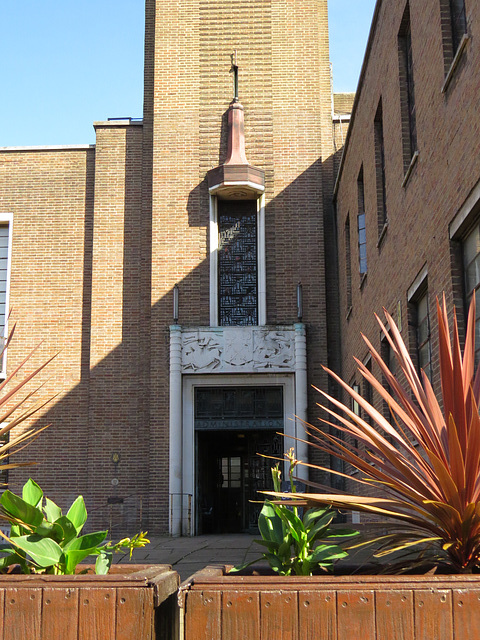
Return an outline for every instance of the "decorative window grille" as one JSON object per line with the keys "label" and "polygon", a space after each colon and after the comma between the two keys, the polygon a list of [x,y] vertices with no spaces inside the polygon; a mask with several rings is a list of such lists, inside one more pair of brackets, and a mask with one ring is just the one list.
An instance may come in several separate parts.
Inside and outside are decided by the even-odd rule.
{"label": "decorative window grille", "polygon": [[218,222],[219,236],[218,259],[218,284],[219,322],[220,326],[242,326],[258,324],[258,279],[257,256],[257,220],[256,201],[218,201]]}
{"label": "decorative window grille", "polygon": [[244,430],[283,429],[283,388],[278,386],[260,387],[235,387],[198,387],[195,391],[195,430]]}

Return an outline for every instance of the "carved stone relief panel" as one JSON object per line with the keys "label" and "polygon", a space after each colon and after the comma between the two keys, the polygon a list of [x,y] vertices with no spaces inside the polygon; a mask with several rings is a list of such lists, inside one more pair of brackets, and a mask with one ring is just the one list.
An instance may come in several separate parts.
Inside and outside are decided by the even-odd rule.
{"label": "carved stone relief panel", "polygon": [[244,327],[226,327],[222,328],[204,328],[186,330],[182,331],[182,373],[239,373],[272,372],[293,372],[295,368],[295,332],[293,328]]}

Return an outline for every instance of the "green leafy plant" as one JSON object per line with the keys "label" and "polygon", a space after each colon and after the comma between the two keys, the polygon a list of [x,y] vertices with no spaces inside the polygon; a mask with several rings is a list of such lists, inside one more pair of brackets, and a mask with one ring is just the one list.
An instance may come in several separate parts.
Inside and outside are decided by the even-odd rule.
{"label": "green leafy plant", "polygon": [[87,519],[87,513],[83,497],[79,496],[73,503],[66,514],[50,499],[44,497],[42,489],[30,478],[23,488],[22,497],[18,496],[7,490],[0,496],[0,516],[9,521],[11,525],[10,537],[1,534],[6,542],[0,545],[0,553],[4,555],[0,560],[0,571],[5,571],[12,565],[18,565],[23,573],[41,573],[65,575],[74,574],[79,563],[89,556],[96,556],[95,573],[106,574],[111,566],[113,553],[129,551],[131,556],[134,548],[142,547],[149,542],[145,533],[140,533],[131,538],[125,538],[114,544],[107,540],[108,531],[101,531],[84,535],[80,535]]}
{"label": "green leafy plant", "polygon": [[[266,500],[257,522],[262,539],[255,541],[268,549],[261,557],[231,571],[239,571],[263,558],[268,561],[272,569],[280,575],[312,575],[313,571],[320,569],[327,571],[332,569],[335,561],[347,556],[347,552],[338,544],[339,540],[358,535],[358,531],[329,527],[337,513],[330,509],[317,507],[306,511],[301,518],[301,509],[294,505],[290,506]],[[290,464],[289,478],[292,494],[297,493],[293,478],[293,472],[298,462],[295,458],[292,449],[285,455]],[[281,491],[281,473],[278,462],[272,469],[273,484],[276,492]]]}
{"label": "green leafy plant", "polygon": [[[480,381],[479,369],[474,376],[475,340],[475,300],[470,304],[463,357],[461,351],[456,314],[453,323],[453,335],[451,341],[445,299],[441,307],[437,300],[439,358],[441,385],[441,402],[437,400],[429,379],[423,371],[418,375],[397,326],[386,310],[386,326],[377,318],[381,328],[395,355],[399,376],[394,375],[368,340],[364,338],[372,357],[388,385],[389,390],[357,359],[359,372],[388,405],[393,417],[393,424],[333,372],[328,372],[358,404],[371,419],[373,426],[335,398],[320,391],[332,405],[323,407],[337,422],[324,421],[352,437],[345,439],[308,425],[312,446],[335,455],[361,472],[355,477],[348,477],[360,485],[358,495],[317,494],[311,493],[302,496],[308,505],[322,504],[392,518],[398,524],[387,534],[376,539],[381,548],[377,556],[411,549],[419,544],[428,549],[435,562],[447,562],[458,572],[468,573],[480,565],[480,419],[479,415]],[[318,467],[330,473],[343,474],[334,470]],[[361,495],[361,488],[368,487],[367,495]]]}

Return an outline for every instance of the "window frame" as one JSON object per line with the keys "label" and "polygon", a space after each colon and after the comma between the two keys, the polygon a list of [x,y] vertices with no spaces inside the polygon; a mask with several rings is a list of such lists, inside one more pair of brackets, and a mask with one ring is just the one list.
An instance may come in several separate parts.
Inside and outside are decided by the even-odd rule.
{"label": "window frame", "polygon": [[[210,219],[209,224],[210,266],[210,326],[215,327],[219,326],[218,264],[219,236],[218,213],[218,197],[210,193],[209,200]],[[249,325],[252,326],[262,326],[266,325],[266,268],[265,245],[265,195],[261,194],[256,200],[257,210],[257,325]]]}
{"label": "window frame", "polygon": [[358,175],[357,182],[357,194],[358,202],[357,225],[358,250],[359,268],[359,272],[361,280],[361,286],[368,271],[367,250],[366,223],[365,196],[365,190],[363,166],[362,166]]}
{"label": "window frame", "polygon": [[[0,212],[0,226],[7,226],[8,228],[7,270],[6,279],[5,304],[5,317],[4,334],[0,338],[4,343],[8,336],[9,327],[10,293],[11,272],[12,258],[13,217],[13,213],[4,213]],[[0,366],[0,379],[6,379],[7,359],[7,355],[5,351],[1,359]]]}
{"label": "window frame", "polygon": [[386,190],[386,162],[385,145],[383,121],[383,109],[382,98],[380,98],[374,120],[374,135],[375,157],[376,184],[377,204],[378,243],[380,243],[384,235],[388,222],[388,218]]}
{"label": "window frame", "polygon": [[418,154],[417,114],[415,96],[414,59],[409,3],[407,2],[398,34],[399,85],[400,93],[401,121],[404,174],[404,186],[411,173],[411,169],[417,158]]}

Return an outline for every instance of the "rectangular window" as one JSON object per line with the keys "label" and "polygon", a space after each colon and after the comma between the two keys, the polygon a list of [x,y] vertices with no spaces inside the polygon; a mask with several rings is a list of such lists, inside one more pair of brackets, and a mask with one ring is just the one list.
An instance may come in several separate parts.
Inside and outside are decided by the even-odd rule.
{"label": "rectangular window", "polygon": [[[370,382],[368,382],[364,377],[363,382],[363,396],[368,403],[373,406],[373,388]],[[370,358],[365,362],[365,366],[370,373],[372,372],[372,359]],[[372,419],[368,413],[364,412],[363,419],[370,424],[372,424]]]}
{"label": "rectangular window", "polygon": [[453,73],[458,61],[456,57],[461,55],[462,43],[467,32],[467,26],[465,4],[464,0],[440,0],[442,42],[443,46],[445,82],[442,91],[445,91],[449,84]]}
{"label": "rectangular window", "polygon": [[[10,274],[11,252],[11,241],[12,221],[11,214],[0,214],[0,339],[2,349],[6,338],[8,329],[7,322],[9,308],[9,290]],[[5,356],[0,363],[0,373],[5,374]]]}
{"label": "rectangular window", "polygon": [[347,313],[352,306],[352,290],[351,267],[351,256],[350,233],[350,219],[348,215],[345,224],[345,259],[346,281],[347,310]]}
{"label": "rectangular window", "polygon": [[[359,417],[361,416],[360,406],[358,402],[351,396],[351,409],[354,414]],[[351,384],[351,388],[358,394],[360,394],[360,386],[355,382]],[[351,438],[351,443],[354,448],[357,449],[359,448],[359,443],[357,438]],[[352,468],[351,474],[356,474],[357,470],[353,467]]]}
{"label": "rectangular window", "polygon": [[475,342],[476,346],[475,361],[477,365],[480,360],[480,224],[478,221],[474,228],[465,238],[463,242],[463,260],[466,304],[468,308],[473,295],[475,295],[476,302]]}
{"label": "rectangular window", "polygon": [[[380,354],[383,360],[392,374],[396,376],[397,362],[393,348],[387,338],[384,335],[381,341],[381,350]],[[395,420],[394,417],[387,402],[384,399],[383,404],[383,416],[394,425]],[[386,378],[383,376],[382,384],[389,393],[392,394],[393,390],[388,383]]]}
{"label": "rectangular window", "polygon": [[431,345],[429,311],[428,294],[428,290],[424,290],[420,295],[415,302],[416,320],[416,340],[417,346],[418,368],[424,371],[431,382],[432,380]]}
{"label": "rectangular window", "polygon": [[449,0],[451,21],[451,31],[453,54],[455,55],[463,36],[466,32],[467,29],[465,5],[464,0]]}
{"label": "rectangular window", "polygon": [[382,101],[380,100],[375,117],[374,124],[375,157],[376,179],[377,204],[378,234],[380,237],[387,222],[386,187],[385,158],[383,123],[383,116]]}
{"label": "rectangular window", "polygon": [[358,197],[358,240],[359,262],[359,271],[361,276],[365,275],[367,271],[366,233],[366,223],[365,206],[364,189],[363,166],[362,168],[357,181]]}
{"label": "rectangular window", "polygon": [[238,201],[218,200],[218,296],[219,322],[220,326],[242,326],[258,324],[257,230],[257,212],[256,201],[250,200]]}
{"label": "rectangular window", "polygon": [[404,171],[407,172],[413,157],[417,149],[416,104],[415,106],[414,72],[409,4],[407,3],[398,36],[399,70],[400,92],[402,127],[403,153],[404,157]]}

